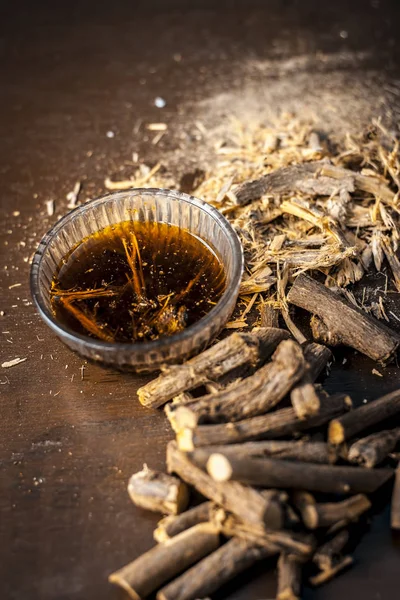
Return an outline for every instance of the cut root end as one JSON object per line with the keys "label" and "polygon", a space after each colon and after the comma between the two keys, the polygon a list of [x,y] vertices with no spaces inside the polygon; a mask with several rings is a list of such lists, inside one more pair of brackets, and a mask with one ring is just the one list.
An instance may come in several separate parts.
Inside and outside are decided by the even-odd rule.
{"label": "cut root end", "polygon": [[232,469],[230,464],[228,460],[224,455],[217,453],[211,455],[207,462],[207,471],[215,481],[220,482],[228,481],[232,475]]}
{"label": "cut root end", "polygon": [[335,445],[341,445],[345,440],[345,434],[344,429],[341,423],[337,420],[334,420],[329,424],[328,435],[329,442]]}

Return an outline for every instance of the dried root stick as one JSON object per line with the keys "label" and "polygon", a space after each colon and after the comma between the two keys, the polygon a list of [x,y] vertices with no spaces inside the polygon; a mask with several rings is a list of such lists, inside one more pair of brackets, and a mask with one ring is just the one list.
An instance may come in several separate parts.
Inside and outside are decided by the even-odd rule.
{"label": "dried root stick", "polygon": [[210,523],[203,523],[186,531],[162,544],[158,545],[121,569],[109,575],[109,581],[123,588],[133,600],[141,600],[157,589],[166,582],[217,548],[220,542],[218,529]]}
{"label": "dried root stick", "polygon": [[314,337],[318,333],[318,341],[332,345],[342,343],[355,349],[377,361],[386,361],[393,355],[400,343],[400,335],[356,307],[349,304],[340,297],[318,282],[307,275],[301,274],[296,279],[287,297],[288,301],[318,316],[318,331],[314,327]]}
{"label": "dried root stick", "polygon": [[348,454],[348,460],[353,463],[359,464],[369,468],[371,468],[379,464],[387,457],[389,453],[393,451],[400,440],[400,427],[390,430],[381,431],[361,439],[351,445]]}
{"label": "dried root stick", "polygon": [[355,436],[362,431],[396,415],[400,413],[400,388],[380,398],[358,408],[339,418],[332,420],[329,426],[328,434],[329,442],[335,445],[338,445]]}
{"label": "dried root stick", "polygon": [[149,510],[174,515],[181,513],[187,507],[189,500],[189,493],[187,485],[178,478],[173,476],[151,470],[145,465],[142,471],[138,472],[131,477],[128,484],[128,492],[132,500],[136,505]]}
{"label": "dried root stick", "polygon": [[214,445],[240,443],[246,441],[268,439],[272,440],[312,429],[323,425],[336,417],[350,410],[352,406],[351,398],[343,393],[329,397],[321,399],[321,406],[318,414],[303,420],[298,418],[293,407],[284,408],[268,414],[243,420],[236,423],[227,423],[212,425],[202,425],[193,429],[186,419],[185,414],[179,415],[179,420],[176,424],[177,430],[177,439],[180,450],[191,451],[196,447]]}
{"label": "dried root stick", "polygon": [[274,555],[276,551],[274,547],[269,548],[265,546],[261,547],[254,543],[237,538],[232,539],[159,591],[157,595],[157,600],[195,600],[210,595],[231,579],[251,566],[256,562],[267,557]]}

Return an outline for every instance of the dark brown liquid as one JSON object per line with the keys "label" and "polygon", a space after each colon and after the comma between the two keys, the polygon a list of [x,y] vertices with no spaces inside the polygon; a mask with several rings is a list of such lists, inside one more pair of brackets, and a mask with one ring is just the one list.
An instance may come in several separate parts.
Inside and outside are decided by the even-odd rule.
{"label": "dark brown liquid", "polygon": [[159,223],[146,223],[127,221],[106,228],[84,239],[64,257],[58,272],[53,279],[51,293],[53,311],[58,320],[78,333],[106,341],[123,342],[149,341],[181,331],[207,314],[219,300],[225,288],[225,272],[214,251],[201,240],[188,232],[175,226]]}

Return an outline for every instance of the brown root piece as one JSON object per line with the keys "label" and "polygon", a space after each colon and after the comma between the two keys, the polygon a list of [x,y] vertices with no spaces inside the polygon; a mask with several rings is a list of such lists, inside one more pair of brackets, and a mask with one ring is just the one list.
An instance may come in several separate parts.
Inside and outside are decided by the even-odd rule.
{"label": "brown root piece", "polygon": [[279,311],[273,307],[272,303],[265,302],[261,302],[258,306],[259,311],[260,315],[260,323],[261,327],[268,327],[279,328]]}
{"label": "brown root piece", "polygon": [[343,549],[349,541],[350,536],[348,530],[344,529],[319,547],[313,557],[313,562],[318,566],[320,570],[327,571],[331,570],[332,568],[338,561]]}
{"label": "brown root piece", "polygon": [[275,548],[261,547],[244,539],[233,538],[214,552],[159,591],[157,595],[157,600],[194,600],[205,597],[217,590],[224,584],[259,560],[272,556],[276,553]]}
{"label": "brown root piece", "polygon": [[370,470],[344,466],[319,465],[310,463],[302,464],[290,461],[265,458],[234,458],[220,453],[211,455],[207,463],[207,470],[211,477],[217,482],[235,481],[258,487],[270,488],[299,489],[303,488],[311,491],[342,494],[363,492],[368,493],[375,491],[387,481],[393,474],[392,469],[378,469]]}
{"label": "brown root piece", "polygon": [[184,453],[179,450],[175,442],[170,442],[167,447],[167,467],[169,472],[178,474],[183,480],[194,487],[203,495],[244,520],[261,526],[266,525],[272,528],[281,528],[283,519],[281,508],[273,496],[265,496],[253,489],[236,482],[217,483],[211,477],[200,468],[191,462],[190,458]]}
{"label": "brown root piece", "polygon": [[317,343],[312,342],[307,344],[304,351],[304,355],[306,360],[308,364],[309,375],[314,382],[321,373],[329,361],[331,361],[333,358],[331,351],[325,346]]}
{"label": "brown root piece", "polygon": [[186,407],[187,414],[191,413],[193,424],[206,422],[237,421],[262,414],[274,407],[285,396],[304,373],[306,366],[301,348],[297,343],[291,340],[284,340],[279,345],[273,356],[271,361],[237,384],[219,393],[208,395],[199,399]]}
{"label": "brown root piece", "polygon": [[239,205],[244,205],[253,200],[257,199],[266,194],[281,194],[293,192],[302,192],[310,196],[323,195],[328,196],[339,193],[340,189],[350,192],[354,192],[354,184],[351,176],[355,174],[351,171],[348,171],[348,175],[343,176],[341,183],[333,178],[325,176],[315,177],[316,173],[321,170],[324,163],[319,161],[293,165],[277,169],[259,179],[247,182],[239,186],[235,191],[236,198]]}
{"label": "brown root piece", "polygon": [[242,458],[252,457],[257,458],[270,457],[281,458],[303,462],[320,463],[322,464],[335,463],[337,456],[336,450],[324,442],[289,441],[278,440],[250,442],[240,444],[207,446],[194,451],[193,455],[196,462],[199,451],[206,457],[204,465],[212,453],[222,453],[227,456]]}
{"label": "brown root piece", "polygon": [[158,545],[121,569],[109,575],[109,581],[123,588],[133,600],[140,600],[151,593],[173,577],[216,549],[219,545],[219,531],[212,523],[202,523],[182,533],[163,544]]}
{"label": "brown root piece", "polygon": [[338,574],[342,571],[351,566],[354,562],[352,556],[345,556],[342,560],[338,562],[335,566],[329,569],[324,570],[314,576],[309,578],[310,584],[315,587],[323,584],[329,581]]}
{"label": "brown root piece", "polygon": [[392,494],[391,509],[391,528],[398,530],[400,529],[400,463],[397,467],[395,475],[395,481],[393,490]]}
{"label": "brown root piece", "polygon": [[317,316],[313,315],[310,320],[310,325],[312,334],[314,339],[322,343],[333,347],[338,346],[342,344],[342,339],[339,334],[333,331],[329,330],[326,324]]}
{"label": "brown root piece", "polygon": [[330,527],[331,532],[335,531],[358,519],[359,516],[371,508],[371,503],[367,497],[363,494],[359,494],[338,502],[317,503],[312,495],[307,492],[295,492],[293,500],[294,504],[301,515],[302,520],[305,526],[310,529],[314,529],[322,527]]}
{"label": "brown root piece", "polygon": [[279,600],[300,600],[301,595],[302,573],[302,566],[299,560],[297,560],[292,556],[285,553],[281,553],[279,558],[277,567],[278,569],[278,585],[276,599]]}
{"label": "brown root piece", "polygon": [[272,354],[278,344],[289,336],[286,331],[272,328],[259,328],[250,333],[235,333],[183,364],[170,367],[163,372],[159,377],[140,388],[137,393],[140,401],[144,406],[155,408],[164,404],[179,394],[203,384],[210,380],[217,379],[226,373],[246,363],[256,364],[260,356],[267,357]]}
{"label": "brown root piece", "polygon": [[154,530],[153,537],[157,542],[162,543],[171,538],[200,523],[209,521],[214,506],[212,502],[204,502],[176,516],[171,515],[167,516],[160,520],[155,531]]}
{"label": "brown root piece", "polygon": [[181,513],[187,507],[189,500],[189,493],[187,485],[178,478],[164,473],[154,471],[150,469],[145,465],[142,471],[135,473],[130,479],[128,485],[128,492],[132,500],[136,505],[149,510],[174,515]]}
{"label": "brown root piece", "polygon": [[320,401],[319,396],[314,385],[311,381],[307,381],[308,377],[304,376],[298,386],[292,389],[290,397],[293,408],[294,408],[299,419],[304,419],[318,413],[320,405]]}
{"label": "brown root piece", "polygon": [[305,347],[304,356],[309,368],[302,378],[295,387],[291,390],[291,401],[292,405],[295,410],[297,415],[301,420],[318,413],[320,406],[320,401],[319,396],[313,384],[325,366],[332,357],[331,351],[325,346],[315,343],[310,343]]}
{"label": "brown root piece", "polygon": [[348,454],[348,460],[353,463],[360,464],[368,468],[371,468],[382,462],[395,448],[400,439],[400,426],[398,428],[379,432],[361,439],[351,445]]}
{"label": "brown root piece", "polygon": [[298,419],[294,409],[290,407],[281,409],[266,415],[259,416],[233,423],[200,426],[194,429],[187,426],[185,422],[177,424],[178,433],[177,438],[179,446],[182,450],[191,451],[196,447],[204,446],[232,444],[255,440],[271,440],[291,435],[321,426],[352,408],[352,403],[350,397],[344,394],[340,394],[326,398],[321,398],[321,406],[318,414],[303,420]]}
{"label": "brown root piece", "polygon": [[[296,279],[287,297],[288,301],[318,316],[331,336],[342,343],[349,346],[378,361],[385,361],[391,357],[400,343],[400,335],[356,307],[351,305],[324,286],[305,274],[301,274]],[[323,335],[325,342],[327,337]]]}
{"label": "brown root piece", "polygon": [[336,419],[332,420],[329,426],[328,435],[329,442],[335,445],[341,444],[345,441],[353,437],[362,431],[400,413],[400,388],[380,398],[358,408],[348,414]]}

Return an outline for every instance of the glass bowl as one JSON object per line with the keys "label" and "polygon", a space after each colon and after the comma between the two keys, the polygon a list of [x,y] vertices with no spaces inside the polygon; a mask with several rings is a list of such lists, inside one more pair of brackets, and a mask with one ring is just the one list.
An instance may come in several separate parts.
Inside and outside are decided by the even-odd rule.
{"label": "glass bowl", "polygon": [[[204,349],[220,331],[231,315],[237,300],[243,269],[243,254],[241,244],[236,233],[229,223],[215,208],[201,200],[180,192],[161,189],[132,189],[107,195],[78,207],[65,216],[43,237],[34,256],[31,271],[31,290],[34,301],[42,318],[66,345],[87,359],[120,369],[127,369],[139,372],[155,371],[165,364],[181,362]],[[65,255],[84,238],[108,226],[127,220],[151,221],[167,223],[187,230],[207,242],[215,251],[222,262],[226,275],[226,288],[218,303],[204,317],[181,332],[154,341],[138,343],[114,343],[93,339],[76,333],[57,321],[51,308],[50,297],[51,281]]]}

